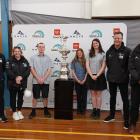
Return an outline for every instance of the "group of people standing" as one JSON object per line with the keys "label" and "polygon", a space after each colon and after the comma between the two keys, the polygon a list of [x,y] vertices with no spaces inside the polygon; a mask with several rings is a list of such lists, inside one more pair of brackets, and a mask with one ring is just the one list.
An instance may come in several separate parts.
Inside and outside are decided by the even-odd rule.
{"label": "group of people standing", "polygon": [[[89,89],[91,92],[92,103],[93,109],[91,115],[92,118],[96,119],[100,118],[100,113],[102,101],[102,91],[107,88],[106,76],[107,78],[110,95],[110,111],[109,115],[104,120],[104,122],[110,122],[115,120],[115,112],[116,102],[117,88],[119,88],[123,103],[124,130],[129,128],[129,132],[132,133],[135,131],[136,125],[138,118],[140,101],[140,97],[139,93],[140,89],[140,45],[137,46],[132,53],[128,48],[124,46],[123,40],[123,36],[122,32],[118,32],[113,34],[114,44],[108,49],[106,53],[103,50],[100,40],[96,38],[92,40],[91,47],[89,53],[86,58],[84,52],[81,48],[77,49],[76,54],[74,58],[71,63],[71,70],[75,83],[75,89],[77,96],[77,113],[84,114],[86,110],[87,100],[87,90]],[[4,72],[6,69],[7,73],[8,85],[10,93],[10,105],[13,112],[12,116],[14,120],[19,120],[24,118],[22,111],[23,100],[24,92],[27,87],[27,81],[28,77],[31,73],[33,77],[32,84],[33,82],[32,92],[33,90],[32,110],[29,116],[29,120],[36,116],[37,99],[40,98],[40,92],[43,98],[44,110],[44,116],[51,117],[51,115],[47,108],[48,102],[49,86],[51,71],[52,64],[51,60],[45,53],[45,45],[46,44],[42,43],[37,44],[38,53],[30,58],[30,64],[22,54],[22,51],[20,47],[13,47],[12,57],[6,63],[5,58],[1,53],[0,56],[0,117],[2,122],[8,122],[4,112]],[[128,94],[129,74],[131,77],[131,105],[129,105]],[[107,74],[104,72],[107,66]]]}
{"label": "group of people standing", "polygon": [[[116,101],[117,91],[119,89],[123,103],[123,107],[124,129],[129,129],[129,133],[134,133],[136,127],[136,123],[138,120],[139,113],[140,97],[139,93],[140,89],[140,44],[132,51],[124,45],[123,40],[123,32],[116,32],[113,37],[114,41],[113,45],[107,50],[106,55],[104,52],[100,40],[96,38],[92,40],[91,48],[86,59],[84,53],[81,48],[76,51],[76,55],[72,62],[72,74],[75,80],[75,90],[77,94],[77,112],[82,114],[86,111],[87,89],[91,90],[92,103],[93,109],[91,115],[92,118],[96,119],[100,118],[100,113],[102,100],[101,96],[103,90],[107,88],[107,84],[106,80],[107,78],[110,96],[110,112],[108,116],[104,120],[104,122],[111,122],[115,120]],[[131,100],[129,104],[129,96],[128,92],[129,80],[131,84]],[[107,72],[105,78],[105,70],[107,66]]]}

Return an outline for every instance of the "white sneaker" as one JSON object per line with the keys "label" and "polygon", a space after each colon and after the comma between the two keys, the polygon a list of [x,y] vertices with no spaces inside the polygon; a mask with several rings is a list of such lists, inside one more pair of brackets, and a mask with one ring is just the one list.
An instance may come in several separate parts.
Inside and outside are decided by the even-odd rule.
{"label": "white sneaker", "polygon": [[19,116],[17,112],[14,112],[13,115],[13,119],[16,120],[20,120]]}
{"label": "white sneaker", "polygon": [[17,113],[19,117],[19,119],[24,119],[24,117],[21,111],[18,111]]}

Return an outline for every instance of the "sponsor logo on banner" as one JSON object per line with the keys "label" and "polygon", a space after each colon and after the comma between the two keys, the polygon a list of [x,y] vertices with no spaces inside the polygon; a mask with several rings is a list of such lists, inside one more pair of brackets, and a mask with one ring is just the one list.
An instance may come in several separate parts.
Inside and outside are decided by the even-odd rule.
{"label": "sponsor logo on banner", "polygon": [[26,50],[26,46],[22,43],[17,44],[17,48],[18,47],[22,48],[20,49],[24,51]]}
{"label": "sponsor logo on banner", "polygon": [[99,30],[94,30],[89,36],[89,37],[93,38],[97,37],[96,38],[102,37],[103,36],[101,31]]}
{"label": "sponsor logo on banner", "polygon": [[78,43],[73,43],[73,49],[79,49],[80,48],[80,44]]}
{"label": "sponsor logo on banner", "polygon": [[62,48],[62,45],[60,44],[55,44],[51,50],[54,51],[56,51]]}
{"label": "sponsor logo on banner", "polygon": [[20,30],[19,30],[16,35],[13,36],[16,38],[26,38],[28,36],[26,35]]}
{"label": "sponsor logo on banner", "polygon": [[37,38],[44,38],[44,36],[45,36],[43,31],[39,30],[35,32],[32,36],[32,37]]}
{"label": "sponsor logo on banner", "polygon": [[51,76],[52,77],[59,77],[60,73],[60,71],[59,70],[55,70]]}
{"label": "sponsor logo on banner", "polygon": [[54,38],[60,38],[61,34],[61,33],[60,29],[54,29],[53,39]]}
{"label": "sponsor logo on banner", "polygon": [[59,65],[61,61],[57,58],[55,58],[54,61],[53,65],[54,64],[55,65]]}
{"label": "sponsor logo on banner", "polygon": [[55,58],[54,61],[58,63],[61,62],[58,58]]}
{"label": "sponsor logo on banner", "polygon": [[120,32],[120,28],[113,28],[113,34],[119,32]]}
{"label": "sponsor logo on banner", "polygon": [[83,35],[77,30],[75,30],[73,34],[68,37],[72,38],[83,38]]}

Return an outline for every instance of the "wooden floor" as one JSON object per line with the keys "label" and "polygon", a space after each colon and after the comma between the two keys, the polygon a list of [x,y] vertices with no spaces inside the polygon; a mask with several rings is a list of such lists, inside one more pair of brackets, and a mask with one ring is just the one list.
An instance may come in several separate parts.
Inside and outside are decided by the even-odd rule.
{"label": "wooden floor", "polygon": [[[133,135],[129,135],[127,131],[123,129],[123,125],[121,112],[116,112],[116,121],[111,123],[104,123],[103,120],[108,114],[108,112],[101,111],[101,119],[99,120],[94,120],[90,118],[90,111],[87,111],[85,115],[77,115],[76,111],[74,111],[74,119],[72,120],[58,120],[53,118],[44,118],[43,114],[43,110],[39,109],[37,111],[37,117],[31,120],[27,118],[31,110],[29,109],[24,109],[23,111],[25,118],[24,120],[17,121],[13,121],[12,116],[11,118],[12,114],[10,110],[7,110],[8,122],[6,123],[0,123],[0,140],[43,140],[41,139],[48,140],[140,140],[140,121],[138,124],[136,133]],[[52,114],[53,116],[53,110],[50,110]]]}

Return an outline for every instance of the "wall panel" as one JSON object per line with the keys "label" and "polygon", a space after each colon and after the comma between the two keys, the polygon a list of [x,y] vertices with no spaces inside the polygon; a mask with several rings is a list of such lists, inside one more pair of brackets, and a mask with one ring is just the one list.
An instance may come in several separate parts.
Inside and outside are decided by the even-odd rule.
{"label": "wall panel", "polygon": [[140,7],[139,9],[140,1],[138,0],[92,0],[92,17],[108,17],[121,16],[125,17],[123,16],[140,16]]}

